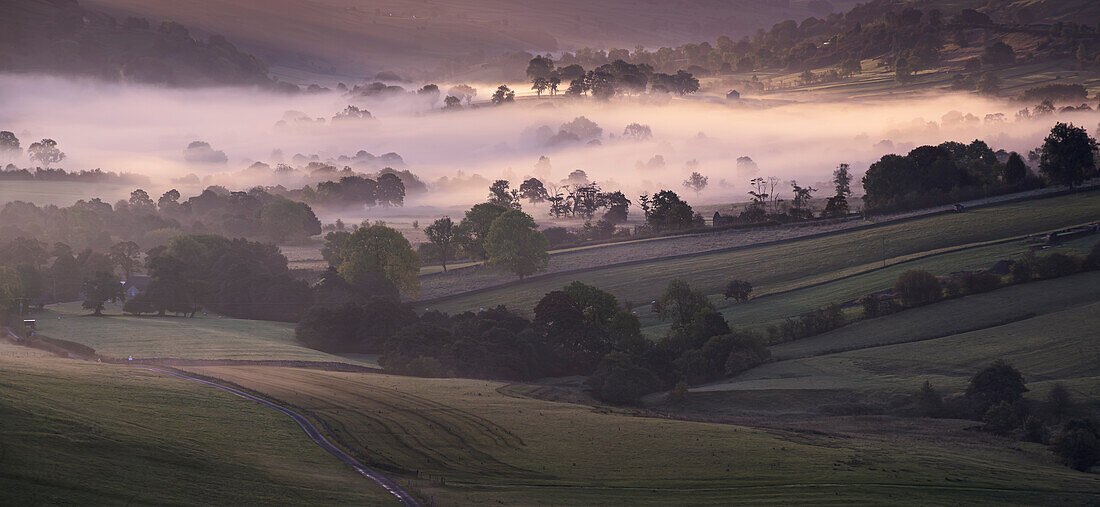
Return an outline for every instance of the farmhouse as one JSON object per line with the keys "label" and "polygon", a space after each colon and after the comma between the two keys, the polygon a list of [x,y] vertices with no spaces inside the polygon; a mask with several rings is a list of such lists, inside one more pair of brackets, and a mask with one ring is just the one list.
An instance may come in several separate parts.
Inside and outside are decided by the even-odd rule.
{"label": "farmhouse", "polygon": [[133,298],[146,290],[153,279],[148,276],[133,276],[123,282],[123,289],[124,293],[127,298]]}

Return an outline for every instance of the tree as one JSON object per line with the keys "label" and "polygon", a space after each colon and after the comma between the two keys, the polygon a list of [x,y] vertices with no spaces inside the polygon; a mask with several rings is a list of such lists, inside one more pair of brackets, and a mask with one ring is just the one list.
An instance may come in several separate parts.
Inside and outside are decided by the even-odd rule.
{"label": "tree", "polygon": [[910,306],[919,306],[937,301],[942,297],[942,289],[938,280],[935,276],[924,270],[909,270],[899,276],[894,285],[894,291],[898,293],[903,304]]}
{"label": "tree", "polygon": [[405,186],[398,175],[391,172],[387,172],[378,176],[377,183],[377,200],[383,207],[399,206],[403,206],[403,200],[406,194]]}
{"label": "tree", "polygon": [[449,217],[444,217],[435,221],[423,230],[430,242],[437,247],[441,261],[442,267],[445,273],[447,269],[446,264],[453,254],[453,243],[456,238],[456,232],[457,228]]}
{"label": "tree", "polygon": [[693,190],[697,195],[707,187],[708,181],[708,177],[703,175],[698,172],[693,171],[687,179],[683,181],[683,186],[688,189]]}
{"label": "tree", "polygon": [[654,373],[639,363],[636,357],[616,351],[605,356],[600,362],[587,381],[592,390],[594,396],[606,402],[620,404],[630,404],[637,403],[642,396],[657,389],[660,385],[660,381]]}
{"label": "tree", "polygon": [[1041,148],[1039,167],[1040,172],[1049,178],[1053,184],[1067,185],[1073,188],[1081,183],[1096,172],[1096,164],[1094,158],[1094,153],[1097,149],[1097,141],[1090,136],[1084,128],[1076,127],[1072,124],[1057,123],[1052,129]]}
{"label": "tree", "polygon": [[460,84],[453,87],[448,90],[448,95],[461,99],[469,105],[477,95],[477,89],[465,84]]}
{"label": "tree", "polygon": [[459,225],[458,238],[464,249],[469,256],[476,259],[486,259],[485,242],[494,221],[509,208],[488,202],[475,205],[467,212]]}
{"label": "tree", "polygon": [[28,155],[32,161],[36,161],[46,166],[59,162],[65,158],[65,154],[57,147],[57,142],[52,139],[46,138],[38,142],[32,143],[28,148]]}
{"label": "tree", "polygon": [[130,241],[118,242],[110,248],[109,258],[122,270],[128,282],[134,269],[139,265],[140,248],[137,243]]}
{"label": "tree", "polygon": [[501,179],[496,181],[490,186],[489,201],[487,202],[503,207],[513,209],[519,209],[520,205],[517,192],[511,191],[509,181]]}
{"label": "tree", "polygon": [[525,276],[546,269],[549,258],[547,251],[548,243],[544,235],[537,230],[537,226],[532,217],[518,210],[508,210],[493,221],[485,241],[485,247],[489,264],[502,266],[514,273],[521,279]]}
{"label": "tree", "polygon": [[748,300],[753,289],[752,284],[746,281],[733,279],[728,282],[723,293],[726,299],[733,299],[738,302],[744,302]]}
{"label": "tree", "polygon": [[444,109],[450,110],[461,109],[461,99],[452,95],[448,95],[444,100]]}
{"label": "tree", "polygon": [[1015,61],[1015,54],[1012,47],[1001,41],[997,41],[985,47],[981,56],[982,63],[993,66],[1004,65],[1012,65]]}
{"label": "tree", "polygon": [[547,57],[539,55],[530,60],[526,70],[526,74],[529,80],[534,81],[541,79],[545,82],[550,77],[554,70],[554,61]]}
{"label": "tree", "polygon": [[21,150],[20,142],[13,132],[7,131],[0,131],[0,153],[11,154],[18,154]]}
{"label": "tree", "polygon": [[642,141],[647,140],[652,137],[652,131],[649,125],[635,123],[631,123],[626,126],[622,134],[622,137],[638,141]]}
{"label": "tree", "polygon": [[673,279],[668,284],[660,299],[659,316],[663,319],[672,318],[672,324],[674,328],[681,328],[691,323],[696,314],[706,309],[714,309],[707,298],[702,292],[692,288],[685,280]]}
{"label": "tree", "polygon": [[852,177],[849,164],[841,163],[833,173],[833,177],[832,182],[834,183],[835,191],[834,195],[846,197],[852,195],[851,184]]}
{"label": "tree", "polygon": [[308,205],[302,202],[292,201],[282,197],[276,197],[264,204],[260,213],[260,225],[266,236],[277,242],[291,240],[300,241],[322,233],[321,223]]}
{"label": "tree", "polygon": [[1080,471],[1085,471],[1100,462],[1100,432],[1089,419],[1078,419],[1069,422],[1051,439],[1051,446],[1054,453],[1060,457],[1066,465]]}
{"label": "tree", "polygon": [[649,204],[650,208],[646,216],[648,224],[655,229],[660,230],[690,228],[693,224],[694,212],[690,205],[680,199],[675,192],[668,190],[662,190],[653,195]]}
{"label": "tree", "polygon": [[505,85],[500,85],[491,98],[491,102],[495,105],[500,105],[514,102],[515,98],[515,92]]}
{"label": "tree", "polygon": [[105,271],[97,271],[94,276],[83,283],[82,290],[85,299],[82,304],[82,308],[94,310],[94,316],[102,316],[102,311],[106,302],[124,301],[125,299],[121,282],[112,274]]}
{"label": "tree", "polygon": [[337,270],[344,279],[353,284],[366,277],[373,276],[381,276],[390,282],[401,291],[414,296],[419,292],[419,281],[420,259],[406,238],[399,232],[382,224],[358,229],[348,237],[341,250],[341,262]]}
{"label": "tree", "polygon": [[789,214],[795,218],[812,218],[813,214],[809,207],[809,203],[812,198],[812,193],[817,190],[809,186],[802,187],[796,183],[793,179],[790,183],[792,187],[793,196],[792,201],[792,206]]}
{"label": "tree", "polygon": [[535,90],[538,96],[541,97],[541,94],[549,88],[549,83],[546,78],[538,77],[533,80],[532,90]]}
{"label": "tree", "polygon": [[966,396],[978,414],[984,414],[991,407],[1002,402],[1012,405],[1020,401],[1024,393],[1028,391],[1025,385],[1022,374],[1003,359],[998,359],[989,366],[976,373],[971,379],[966,391]]}
{"label": "tree", "polygon": [[1016,152],[1011,152],[1002,170],[1001,178],[1004,183],[1010,185],[1016,185],[1025,180],[1028,174],[1028,169],[1021,156]]}
{"label": "tree", "polygon": [[519,192],[519,197],[527,200],[532,203],[540,203],[546,201],[549,196],[547,190],[541,181],[536,178],[529,178],[520,185]]}

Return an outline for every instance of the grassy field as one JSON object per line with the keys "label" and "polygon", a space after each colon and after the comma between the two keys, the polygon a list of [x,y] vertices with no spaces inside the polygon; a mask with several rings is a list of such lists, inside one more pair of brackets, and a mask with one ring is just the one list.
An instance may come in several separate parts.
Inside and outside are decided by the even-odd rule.
{"label": "grassy field", "polygon": [[[454,297],[432,304],[434,308],[450,312],[458,312],[503,304],[522,311],[529,311],[544,294],[575,280],[595,285],[616,295],[620,300],[643,304],[657,298],[670,279],[681,278],[717,299],[725,282],[732,278],[745,279],[754,285],[755,294],[761,295],[794,289],[870,270],[881,265],[884,253],[890,264],[946,249],[1021,236],[1097,220],[1100,207],[1100,193],[1093,193],[1008,204],[969,211],[963,214],[947,214],[863,230],[840,233],[823,237],[688,257],[596,269],[582,273],[554,275],[533,279],[522,284]],[[657,324],[645,307],[638,312],[647,326]]]}
{"label": "grassy field", "polygon": [[125,366],[89,363],[57,358],[36,350],[4,344],[0,345],[0,479],[0,505],[94,505],[153,504],[167,505],[350,504],[387,504],[392,497],[312,443],[289,417],[212,388]]}
{"label": "grassy field", "polygon": [[1100,500],[1100,477],[1076,473],[1056,464],[1044,448],[1027,444],[1007,446],[1002,442],[960,430],[959,421],[937,421],[922,426],[935,427],[936,439],[894,426],[887,436],[764,430],[732,425],[640,417],[632,412],[514,396],[512,388],[496,382],[455,379],[425,379],[264,367],[209,367],[188,369],[240,383],[312,411],[328,423],[346,442],[366,455],[446,477],[446,486],[422,484],[422,491],[444,503],[569,504],[692,504],[846,502],[930,504],[961,502],[1003,502],[1013,504],[1049,501],[1082,502]]}
{"label": "grassy field", "polygon": [[92,317],[75,302],[48,306],[44,312],[34,313],[39,333],[51,337],[72,341],[90,346],[103,356],[123,358],[133,355],[136,359],[151,358],[269,360],[338,361],[372,364],[371,358],[359,357],[353,360],[306,348],[294,340],[294,325],[289,323],[235,319],[199,315],[193,318],[178,317],[122,316],[119,304],[108,304],[103,317]]}
{"label": "grassy field", "polygon": [[773,349],[778,357],[810,356],[766,364],[730,380],[696,388],[696,392],[713,394],[704,405],[720,411],[759,410],[763,398],[794,400],[787,407],[792,411],[821,409],[822,405],[845,399],[883,400],[915,392],[924,381],[930,381],[943,392],[961,392],[974,372],[996,359],[1006,359],[1022,372],[1032,391],[1028,397],[1042,399],[1052,382],[1063,381],[1079,401],[1094,407],[1100,405],[1100,379],[1096,367],[1100,358],[1100,331],[1096,327],[1096,316],[1100,314],[1100,273],[1088,273],[1065,278],[1002,289],[989,293],[940,303],[871,320],[799,342],[780,345]]}

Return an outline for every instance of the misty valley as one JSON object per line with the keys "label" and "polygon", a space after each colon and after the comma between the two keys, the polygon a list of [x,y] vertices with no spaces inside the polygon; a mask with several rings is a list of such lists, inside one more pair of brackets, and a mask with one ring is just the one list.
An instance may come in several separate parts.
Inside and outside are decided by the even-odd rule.
{"label": "misty valley", "polygon": [[298,1],[13,0],[0,11],[0,504],[706,505],[715,504],[1092,504],[1100,501],[1100,10],[1086,0],[868,0],[558,2],[483,0]]}

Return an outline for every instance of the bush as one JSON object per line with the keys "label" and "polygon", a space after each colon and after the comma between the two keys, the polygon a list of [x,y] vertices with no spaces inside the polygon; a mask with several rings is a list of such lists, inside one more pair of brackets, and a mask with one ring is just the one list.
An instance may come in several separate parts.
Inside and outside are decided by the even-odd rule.
{"label": "bush", "polygon": [[827,307],[814,310],[795,318],[789,318],[778,327],[778,338],[782,341],[791,341],[817,335],[838,328],[846,323],[843,313],[839,305],[834,304]]}
{"label": "bush", "polygon": [[943,291],[937,278],[929,272],[922,270],[909,270],[898,277],[893,288],[899,295],[903,304],[907,306],[919,306],[935,302],[942,297]]}
{"label": "bush", "polygon": [[962,274],[958,279],[961,290],[963,294],[977,294],[991,291],[997,288],[1001,285],[1001,277],[995,273],[983,271],[981,272],[970,272]]}
{"label": "bush", "polygon": [[1062,253],[1054,253],[1037,259],[1035,268],[1039,278],[1043,279],[1056,278],[1070,275],[1079,271],[1080,264],[1078,259]]}
{"label": "bush", "polygon": [[1035,276],[1033,264],[1031,260],[1025,258],[1014,263],[1010,269],[1010,273],[1013,281],[1013,283],[1025,283],[1031,281]]}
{"label": "bush", "polygon": [[1100,436],[1091,421],[1084,419],[1079,419],[1068,422],[1059,433],[1052,438],[1051,445],[1053,452],[1060,457],[1065,464],[1077,470],[1083,471],[1100,462]]}
{"label": "bush", "polygon": [[725,288],[724,295],[726,299],[733,299],[738,302],[743,302],[748,300],[752,291],[753,286],[749,282],[741,280],[730,280]]}

